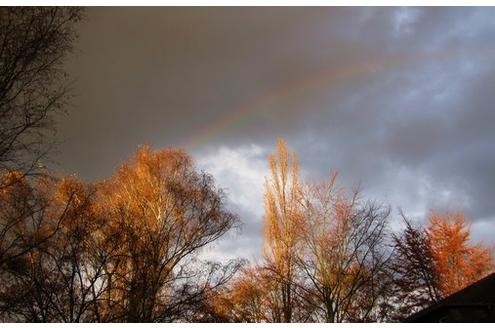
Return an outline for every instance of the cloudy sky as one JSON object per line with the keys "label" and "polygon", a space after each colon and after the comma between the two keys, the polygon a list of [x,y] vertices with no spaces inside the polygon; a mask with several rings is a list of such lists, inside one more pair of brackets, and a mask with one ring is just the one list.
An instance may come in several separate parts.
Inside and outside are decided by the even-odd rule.
{"label": "cloudy sky", "polygon": [[391,205],[394,211],[391,220],[397,220],[397,208],[402,208],[406,215],[422,220],[429,209],[463,210],[472,218],[474,239],[494,244],[495,223],[495,8],[171,8],[92,8],[87,10],[87,20],[79,25],[80,37],[75,55],[67,62],[67,70],[74,81],[73,108],[59,122],[60,151],[55,159],[60,171],[78,174],[87,181],[109,176],[120,162],[130,157],[138,145],[148,144],[156,148],[180,146],[193,155],[198,166],[213,174],[229,196],[229,206],[239,214],[243,223],[242,230],[229,236],[211,251],[216,254],[254,258],[259,255],[261,242],[263,178],[267,171],[266,157],[273,150],[277,137],[283,137],[299,155],[304,178],[322,179],[333,169],[338,170],[341,183],[351,186],[359,183],[366,197]]}

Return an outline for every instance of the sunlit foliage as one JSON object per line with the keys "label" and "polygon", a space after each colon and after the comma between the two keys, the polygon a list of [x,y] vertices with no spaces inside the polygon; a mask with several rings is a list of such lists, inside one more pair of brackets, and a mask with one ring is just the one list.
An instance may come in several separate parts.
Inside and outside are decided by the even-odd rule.
{"label": "sunlit foliage", "polygon": [[470,231],[468,222],[464,214],[457,212],[452,213],[448,212],[431,212],[429,218],[429,222],[427,230],[435,262],[435,267],[439,278],[441,291],[444,296],[449,295],[480,279],[493,270],[493,261],[491,250],[482,244],[473,244],[470,240]]}

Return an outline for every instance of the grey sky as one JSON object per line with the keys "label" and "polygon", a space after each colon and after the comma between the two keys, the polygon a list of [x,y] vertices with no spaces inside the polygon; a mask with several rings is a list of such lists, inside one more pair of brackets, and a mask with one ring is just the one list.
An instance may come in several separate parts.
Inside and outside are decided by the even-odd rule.
{"label": "grey sky", "polygon": [[240,234],[228,237],[216,252],[256,257],[261,240],[262,192],[267,154],[272,151],[277,136],[284,137],[299,154],[304,175],[309,178],[322,178],[332,169],[339,170],[341,181],[349,185],[360,183],[366,196],[402,209],[410,215],[421,219],[430,208],[465,210],[474,220],[473,229],[476,239],[491,242],[495,227],[495,128],[495,92],[495,8],[208,8],[89,8],[86,22],[81,24],[78,51],[67,63],[68,72],[75,78],[73,108],[60,122],[59,136],[63,143],[56,159],[61,170],[67,173],[75,172],[85,179],[105,178],[141,144],[164,147],[185,145],[201,167],[210,171],[229,194],[231,206],[241,215],[244,227]]}

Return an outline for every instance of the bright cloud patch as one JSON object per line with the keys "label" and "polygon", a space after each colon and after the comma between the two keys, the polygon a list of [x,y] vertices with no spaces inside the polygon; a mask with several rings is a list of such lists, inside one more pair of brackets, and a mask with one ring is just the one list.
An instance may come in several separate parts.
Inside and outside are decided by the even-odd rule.
{"label": "bright cloud patch", "polygon": [[196,157],[198,167],[215,176],[216,184],[226,191],[229,206],[240,218],[242,225],[240,230],[229,234],[209,250],[209,254],[220,259],[227,257],[244,257],[250,259],[259,257],[261,253],[262,233],[263,195],[264,178],[267,174],[268,170],[266,158],[268,151],[258,145],[247,145],[235,148],[221,147],[216,151]]}

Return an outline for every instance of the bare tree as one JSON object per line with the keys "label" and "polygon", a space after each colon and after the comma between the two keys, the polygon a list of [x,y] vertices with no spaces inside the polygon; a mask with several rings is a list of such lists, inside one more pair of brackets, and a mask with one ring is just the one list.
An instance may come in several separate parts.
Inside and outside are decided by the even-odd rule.
{"label": "bare tree", "polygon": [[61,111],[66,103],[68,94],[67,80],[62,68],[63,60],[72,49],[72,45],[77,35],[74,26],[81,18],[82,12],[81,8],[39,7],[1,7],[0,12],[0,172],[7,170],[16,170],[25,174],[35,171],[40,165],[39,160],[45,157],[53,144],[50,136],[54,130],[53,116],[56,112]]}
{"label": "bare tree", "polygon": [[438,273],[436,269],[435,260],[429,237],[424,228],[420,227],[415,227],[411,221],[401,212],[401,217],[406,225],[403,231],[393,236],[394,246],[394,254],[392,260],[392,267],[394,274],[394,287],[395,313],[393,317],[396,320],[404,318],[440,299],[442,295],[440,288],[440,283]]}
{"label": "bare tree", "polygon": [[380,307],[385,300],[387,291],[387,265],[390,253],[386,246],[387,220],[389,209],[378,206],[374,203],[361,201],[357,189],[348,197],[342,188],[336,185],[336,173],[332,173],[328,182],[308,184],[304,194],[304,229],[301,229],[303,242],[298,253],[298,266],[306,278],[301,286],[307,293],[308,301],[313,303],[316,309],[316,319],[328,322],[359,321],[371,321],[380,320]]}

